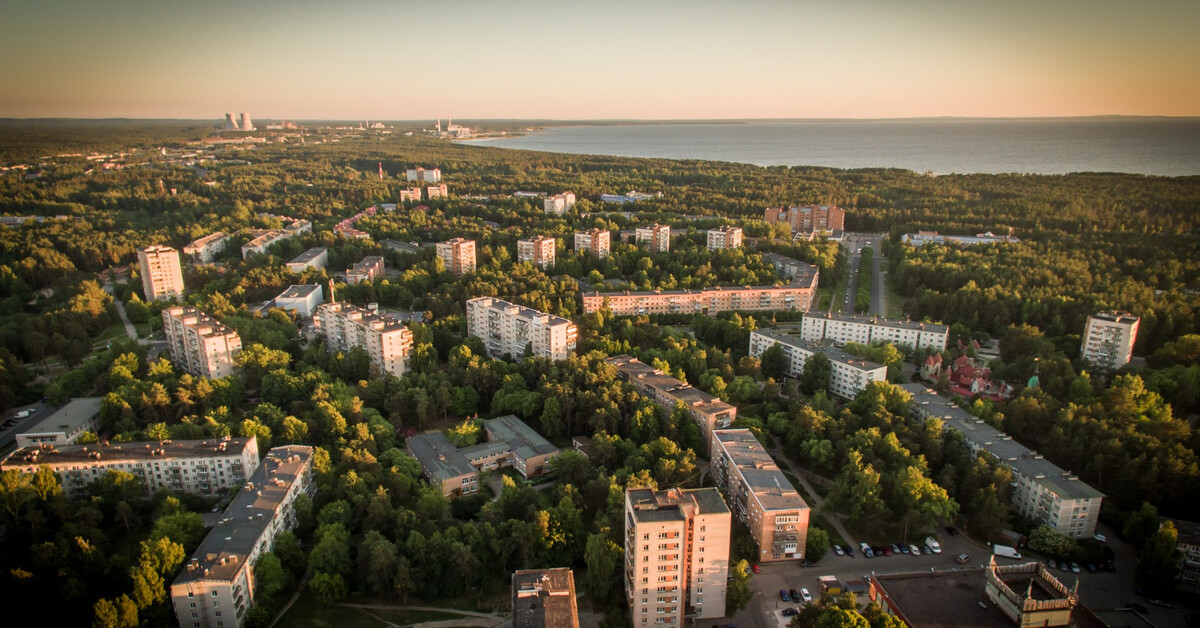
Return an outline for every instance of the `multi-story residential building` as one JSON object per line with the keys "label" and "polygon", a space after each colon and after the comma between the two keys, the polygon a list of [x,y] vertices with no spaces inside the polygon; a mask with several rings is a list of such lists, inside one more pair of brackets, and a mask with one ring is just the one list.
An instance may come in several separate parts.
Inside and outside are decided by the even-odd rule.
{"label": "multi-story residential building", "polygon": [[440,183],[442,174],[439,168],[427,169],[420,167],[406,169],[406,181],[413,181],[431,183]]}
{"label": "multi-story residential building", "polygon": [[635,232],[636,242],[640,245],[645,244],[652,253],[661,253],[670,251],[671,233],[671,228],[667,225],[657,223],[646,226],[636,228]]}
{"label": "multi-story residential building", "polygon": [[180,628],[240,628],[245,625],[248,612],[255,602],[254,563],[265,553],[270,552],[278,534],[296,525],[295,501],[301,495],[313,495],[315,488],[311,471],[313,448],[306,446],[290,445],[271,449],[245,486],[234,498],[171,585],[170,592],[171,600]]}
{"label": "multi-story residential building", "polygon": [[548,196],[544,201],[544,212],[547,214],[562,215],[574,208],[576,201],[575,195],[571,192],[564,192],[564,193]]}
{"label": "multi-story residential building", "polygon": [[804,559],[810,513],[810,508],[750,430],[746,429],[714,430],[710,448],[712,462],[711,471],[717,485],[724,489],[725,499],[734,515],[746,525],[759,548],[758,562],[763,562]]}
{"label": "multi-story residential building", "polygon": [[1181,520],[1164,518],[1164,521],[1171,521],[1176,529],[1177,533],[1177,547],[1180,553],[1179,569],[1176,581],[1176,585],[1179,590],[1190,593],[1200,593],[1200,524]]}
{"label": "multi-story residential building", "polygon": [[346,283],[352,285],[356,285],[362,282],[370,283],[384,274],[385,266],[384,258],[381,256],[366,256],[346,271]]}
{"label": "multi-story residential building", "polygon": [[173,307],[162,311],[162,316],[172,361],[176,366],[189,373],[215,379],[227,376],[233,372],[237,356],[241,353],[242,343],[237,332],[192,307]]}
{"label": "multi-story residential building", "polygon": [[84,432],[96,432],[100,426],[100,413],[103,398],[97,397],[75,398],[53,413],[26,427],[16,437],[17,448],[46,445],[59,447],[71,444]]}
{"label": "multi-story residential building", "polygon": [[291,311],[304,318],[310,318],[318,305],[324,303],[322,286],[318,284],[305,284],[301,285],[292,285],[274,299],[274,307]]}
{"label": "multi-story residential building", "polygon": [[526,478],[538,477],[549,470],[550,462],[558,456],[559,450],[514,415],[507,415],[483,423],[488,441],[460,449],[448,441],[442,432],[431,432],[410,437],[406,441],[406,449],[421,465],[426,478],[440,486],[445,496],[455,497],[478,491],[478,470],[489,471],[507,467],[514,467]]}
{"label": "multi-story residential building", "polygon": [[533,357],[555,360],[565,359],[575,349],[577,337],[577,327],[569,320],[491,297],[479,297],[467,301],[467,335],[480,338],[484,343],[489,356],[499,359],[506,355],[517,359],[529,348]]}
{"label": "multi-story residential building", "polygon": [[767,223],[787,222],[793,232],[806,231],[826,231],[830,232],[844,229],[845,210],[836,206],[828,205],[818,205],[816,206],[793,206],[785,210],[780,208],[767,208],[764,213],[764,218]]}
{"label": "multi-story residential building", "polygon": [[675,488],[659,491],[646,488],[626,489],[625,502],[625,553],[624,586],[633,627],[656,626],[683,627],[685,621],[724,617],[729,567],[729,555],[731,532],[731,514],[717,489],[707,488],[687,490]]}
{"label": "multi-story residential building", "polygon": [[610,249],[611,232],[595,228],[586,231],[579,232],[575,232],[574,237],[575,250],[578,252],[583,251],[590,253],[599,258],[605,258],[609,256]]}
{"label": "multi-story residential building", "polygon": [[731,226],[725,226],[714,229],[707,230],[707,247],[709,250],[732,249],[740,248],[743,243],[743,231],[741,227]]}
{"label": "multi-story residential building", "polygon": [[544,269],[555,264],[556,246],[555,238],[540,235],[530,239],[517,240],[517,262],[528,262]]}
{"label": "multi-story residential building", "polygon": [[408,371],[413,345],[413,333],[399,321],[366,309],[344,303],[325,303],[316,307],[313,316],[314,327],[326,340],[326,350],[331,351],[348,351],[356,346],[368,353],[373,371],[378,374],[387,373],[400,377]]}
{"label": "multi-story residential building", "polygon": [[912,415],[920,421],[934,416],[942,421],[945,429],[954,430],[963,436],[966,444],[975,454],[984,453],[1010,469],[1013,475],[1011,505],[1016,512],[1074,538],[1088,538],[1094,534],[1104,495],[1071,473],[1063,470],[1035,452],[1014,441],[1011,436],[999,431],[921,384],[907,384],[900,386],[912,396]]}
{"label": "multi-story residential building", "polygon": [[178,252],[170,247],[156,245],[138,250],[139,270],[145,295],[148,301],[169,299],[181,296],[184,290],[184,285]]}
{"label": "multi-story residential building", "polygon": [[520,570],[513,573],[511,587],[512,628],[580,628],[573,573],[570,568]]}
{"label": "multi-story residential building", "polygon": [[799,377],[807,360],[817,353],[822,353],[829,359],[832,370],[828,386],[829,392],[845,398],[853,398],[871,382],[885,382],[887,378],[887,367],[853,356],[835,347],[829,342],[808,343],[796,336],[769,329],[751,331],[749,350],[751,356],[760,358],[765,351],[776,345],[780,346],[783,352],[788,376]]}
{"label": "multi-story residential building", "polygon": [[714,430],[729,427],[736,418],[737,408],[630,356],[622,355],[608,358],[605,362],[615,367],[623,380],[633,385],[641,393],[656,403],[667,413],[673,412],[677,403],[682,403],[700,427],[703,443],[709,444]]}
{"label": "multi-story residential building", "polygon": [[905,345],[918,349],[927,347],[944,352],[948,341],[948,325],[913,321],[888,320],[884,318],[860,316],[823,312],[811,312],[804,315],[801,327],[801,338],[805,341],[818,341],[829,340],[839,344],[850,342],[869,344],[877,342],[888,342],[898,345]]}
{"label": "multi-story residential building", "polygon": [[422,200],[422,192],[420,187],[413,187],[399,190],[399,200],[402,202],[408,201],[409,202],[414,202]]}
{"label": "multi-story residential building", "polygon": [[425,189],[425,199],[430,200],[437,198],[446,198],[448,195],[448,188],[446,184],[438,184],[436,185],[428,185]]}
{"label": "multi-story residential building", "polygon": [[1087,318],[1082,343],[1081,358],[1104,371],[1110,372],[1122,367],[1130,361],[1140,322],[1139,317],[1126,313],[1112,311],[1091,315]]}
{"label": "multi-story residential building", "polygon": [[324,247],[315,247],[307,250],[286,264],[287,268],[293,273],[300,274],[309,268],[318,269],[324,269],[328,262],[328,249]]}
{"label": "multi-story residential building", "polygon": [[219,231],[196,240],[185,246],[182,250],[183,254],[188,256],[197,263],[211,263],[219,253],[223,252],[231,236],[223,231]]}
{"label": "multi-story residential building", "polygon": [[476,268],[476,252],[475,241],[458,237],[445,242],[436,243],[436,254],[443,262],[446,270],[457,276],[475,272]]}
{"label": "multi-story residential building", "polygon": [[607,306],[616,315],[622,316],[650,314],[702,314],[712,315],[727,311],[807,311],[811,306],[816,290],[817,279],[814,274],[809,285],[794,283],[786,286],[723,287],[688,290],[625,291],[608,293],[594,292],[582,295],[584,313],[594,313]]}
{"label": "multi-story residential building", "polygon": [[255,437],[225,437],[206,440],[174,440],[149,442],[101,443],[63,446],[43,445],[18,449],[0,464],[4,470],[14,469],[26,473],[35,473],[41,466],[47,466],[60,477],[64,494],[70,498],[86,497],[88,486],[101,478],[111,469],[130,473],[142,481],[148,496],[161,489],[212,497],[223,495],[228,488],[241,485],[259,465],[258,449]]}

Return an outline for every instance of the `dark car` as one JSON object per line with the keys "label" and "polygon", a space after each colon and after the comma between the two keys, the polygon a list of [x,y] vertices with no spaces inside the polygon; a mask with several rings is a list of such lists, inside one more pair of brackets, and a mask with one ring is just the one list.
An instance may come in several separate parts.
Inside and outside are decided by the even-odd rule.
{"label": "dark car", "polygon": [[790,589],[789,592],[792,602],[797,603],[801,603],[801,597],[799,593],[796,589]]}
{"label": "dark car", "polygon": [[854,557],[854,552],[853,548],[849,545],[845,545],[844,549],[846,556],[850,557]]}
{"label": "dark car", "polygon": [[910,554],[910,550],[908,546],[906,545],[900,545],[899,548],[900,553],[907,555]]}
{"label": "dark car", "polygon": [[782,601],[786,602],[790,602],[789,591],[782,589],[780,591],[780,597]]}
{"label": "dark car", "polygon": [[896,544],[892,544],[891,543],[890,548],[893,554],[900,554],[901,552],[900,546]]}
{"label": "dark car", "polygon": [[893,556],[894,554],[892,547],[884,547],[882,548],[884,556]]}
{"label": "dark car", "polygon": [[1086,563],[1084,566],[1088,572],[1094,574],[1098,572],[1097,568],[1094,564],[1090,563]]}
{"label": "dark car", "polygon": [[946,526],[946,529],[945,527],[947,533],[952,536],[956,536],[958,533],[957,529],[953,526]]}
{"label": "dark car", "polygon": [[789,607],[784,609],[781,613],[784,616],[789,617],[798,615],[799,611],[794,607]]}

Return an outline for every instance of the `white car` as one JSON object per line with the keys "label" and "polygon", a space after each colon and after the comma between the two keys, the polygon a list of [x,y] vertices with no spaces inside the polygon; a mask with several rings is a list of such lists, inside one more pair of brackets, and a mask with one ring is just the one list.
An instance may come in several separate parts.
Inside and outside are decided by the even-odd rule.
{"label": "white car", "polygon": [[844,555],[844,551],[840,545],[834,544],[836,545],[833,545],[834,552],[835,550],[836,555],[840,556]]}
{"label": "white car", "polygon": [[801,598],[805,604],[809,604],[813,602],[813,598],[808,589],[806,588],[801,588],[800,590]]}
{"label": "white car", "polygon": [[911,555],[916,556],[920,556],[921,552],[920,548],[914,544],[909,544],[909,548]]}

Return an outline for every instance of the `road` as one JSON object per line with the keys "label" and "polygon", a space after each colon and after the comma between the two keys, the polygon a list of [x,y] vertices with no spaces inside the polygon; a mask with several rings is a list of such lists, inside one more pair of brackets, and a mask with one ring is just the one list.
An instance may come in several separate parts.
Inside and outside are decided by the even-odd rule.
{"label": "road", "polygon": [[885,273],[882,269],[885,261],[882,254],[882,235],[874,234],[870,237],[874,254],[873,258],[871,307],[870,312],[881,317],[886,317],[887,312],[886,305],[886,291],[884,283],[884,277]]}
{"label": "road", "polygon": [[[26,430],[54,412],[56,408],[50,407],[43,403],[33,404],[14,408],[0,416],[0,424],[12,418],[17,422],[13,425],[0,430],[0,456],[6,455],[11,450],[15,449],[16,435]],[[32,410],[32,414],[24,418],[16,418],[17,414],[25,410]]]}

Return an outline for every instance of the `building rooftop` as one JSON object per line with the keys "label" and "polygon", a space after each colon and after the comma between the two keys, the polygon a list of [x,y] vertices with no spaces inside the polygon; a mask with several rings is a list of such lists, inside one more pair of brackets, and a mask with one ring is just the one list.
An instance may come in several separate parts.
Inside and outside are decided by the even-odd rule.
{"label": "building rooftop", "polygon": [[237,333],[232,328],[228,327],[216,319],[190,306],[184,306],[163,310],[172,316],[182,318],[184,326],[193,329],[208,328],[207,332],[200,335],[207,336],[221,336]]}
{"label": "building rooftop", "polygon": [[99,414],[103,399],[99,397],[73,398],[68,404],[34,424],[24,429],[21,434],[37,434],[59,432],[71,433]]}
{"label": "building rooftop", "polygon": [[872,324],[887,327],[904,328],[936,333],[948,333],[949,325],[918,321],[891,319],[869,316],[863,316],[826,312],[805,313],[805,318],[825,319],[825,320],[868,324]]}
{"label": "building rooftop", "polygon": [[550,326],[565,325],[572,325],[571,321],[561,317],[492,297],[478,297],[467,301],[485,307],[505,310],[507,314],[517,316],[533,322]]}
{"label": "building rooftop", "polygon": [[721,442],[737,470],[764,510],[782,510],[807,509],[808,505],[753,434],[748,429],[735,429],[733,430],[714,430],[714,437]]}
{"label": "building rooftop", "polygon": [[389,248],[400,252],[409,253],[418,253],[421,247],[416,243],[404,242],[392,239],[386,239],[382,243]]}
{"label": "building rooftop", "polygon": [[105,462],[138,461],[154,459],[203,458],[224,455],[232,455],[245,449],[252,437],[225,437],[202,440],[170,440],[149,442],[101,443],[87,445],[33,446],[18,449],[3,461],[4,465],[83,463],[99,460]]}
{"label": "building rooftop", "polygon": [[830,341],[822,341],[805,342],[798,336],[773,329],[758,329],[751,332],[788,345],[816,353],[824,353],[833,362],[840,363],[864,371],[872,371],[885,366],[853,355],[837,347]]}
{"label": "building rooftop", "polygon": [[383,263],[384,262],[384,258],[380,256],[367,256],[353,265],[347,272],[350,274],[364,274],[372,270],[372,268]]}
{"label": "building rooftop", "polygon": [[1168,518],[1163,518],[1164,521],[1171,521],[1174,525],[1177,531],[1177,539],[1179,544],[1194,545],[1200,545],[1200,523]]}
{"label": "building rooftop", "polygon": [[628,355],[622,355],[609,358],[605,362],[614,366],[631,382],[635,380],[639,383],[653,388],[682,402],[691,408],[698,408],[707,413],[716,413],[726,410],[733,410],[733,406],[680,380],[670,376]]}
{"label": "building rooftop", "polygon": [[197,239],[191,242],[184,248],[199,248],[221,239],[229,237],[224,231],[219,231]]}
{"label": "building rooftop", "polygon": [[321,304],[313,313],[319,318],[322,313],[340,313],[345,317],[356,319],[367,325],[379,331],[387,332],[399,329],[406,329],[405,325],[397,319],[390,316],[380,314],[371,310],[346,303],[337,302]]}
{"label": "building rooftop", "polygon": [[871,576],[875,583],[901,612],[906,623],[914,628],[1015,628],[1006,615],[988,601],[986,594],[986,580],[983,569],[975,568],[966,570],[942,571],[916,574]]}
{"label": "building rooftop", "polygon": [[730,512],[718,489],[711,488],[683,489],[675,488],[658,491],[648,488],[628,489],[629,499],[634,508],[633,517],[640,522],[661,521],[683,521],[685,518],[680,508],[694,506],[698,514],[718,514]]}
{"label": "building rooftop", "polygon": [[573,575],[573,571],[567,567],[541,570],[523,570],[514,572],[512,580],[512,620],[513,628],[578,628],[579,622]]}
{"label": "building rooftop", "polygon": [[558,449],[517,417],[511,414],[484,422],[485,429],[490,432],[494,440],[507,442],[513,452],[518,456],[524,459],[557,451]]}
{"label": "building rooftop", "polygon": [[431,477],[438,482],[476,473],[476,469],[472,466],[466,456],[452,444],[441,431],[417,435],[410,437],[406,440],[406,445]]}
{"label": "building rooftop", "polygon": [[289,264],[306,264],[311,262],[321,255],[327,252],[328,249],[323,247],[315,247],[307,250],[289,262]]}
{"label": "building rooftop", "polygon": [[318,284],[303,284],[299,285],[291,285],[275,298],[278,299],[303,299],[308,297],[315,292],[321,292],[323,288]]}
{"label": "building rooftop", "polygon": [[1110,311],[1101,312],[1091,315],[1092,318],[1120,324],[1131,325],[1139,321],[1140,317],[1124,312]]}
{"label": "building rooftop", "polygon": [[222,514],[216,527],[211,529],[175,581],[179,583],[207,580],[228,581],[235,576],[274,518],[290,488],[311,460],[313,449],[308,446],[289,445],[271,449],[260,466]]}

